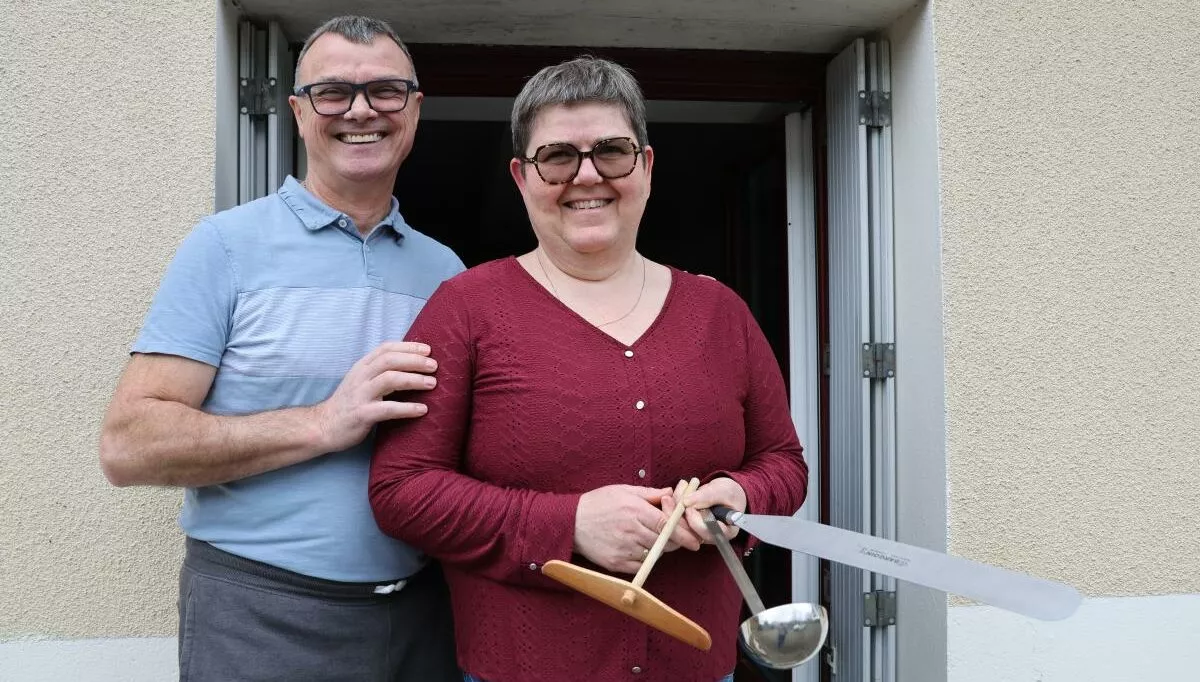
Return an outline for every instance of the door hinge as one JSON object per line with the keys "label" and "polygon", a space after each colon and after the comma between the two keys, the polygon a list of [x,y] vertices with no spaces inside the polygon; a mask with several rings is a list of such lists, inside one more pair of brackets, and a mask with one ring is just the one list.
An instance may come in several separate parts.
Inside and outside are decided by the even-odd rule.
{"label": "door hinge", "polygon": [[863,343],[862,348],[862,377],[867,378],[893,378],[896,374],[895,343]]}
{"label": "door hinge", "polygon": [[826,376],[831,376],[831,361],[830,348],[829,344],[825,344],[822,351],[821,366],[822,374]]}
{"label": "door hinge", "polygon": [[859,124],[879,128],[890,126],[892,115],[890,92],[877,90],[858,91],[859,105]]}
{"label": "door hinge", "polygon": [[877,590],[873,592],[864,593],[863,597],[864,617],[864,627],[884,627],[897,624],[896,603],[896,592],[890,591]]}
{"label": "door hinge", "polygon": [[279,96],[277,78],[240,78],[239,83],[239,108],[241,113],[253,116],[264,116],[278,113]]}
{"label": "door hinge", "polygon": [[826,646],[825,660],[830,670],[830,674],[835,676],[838,674],[837,665],[837,652],[836,647],[831,644]]}

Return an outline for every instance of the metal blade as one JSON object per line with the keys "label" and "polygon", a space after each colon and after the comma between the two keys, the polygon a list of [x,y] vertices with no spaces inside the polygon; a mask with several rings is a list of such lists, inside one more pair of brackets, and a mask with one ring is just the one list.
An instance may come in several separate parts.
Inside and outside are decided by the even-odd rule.
{"label": "metal blade", "polygon": [[969,598],[1021,614],[1044,620],[1061,620],[1073,614],[1081,602],[1080,594],[1071,586],[897,542],[791,517],[757,515],[729,512],[724,518],[767,543]]}

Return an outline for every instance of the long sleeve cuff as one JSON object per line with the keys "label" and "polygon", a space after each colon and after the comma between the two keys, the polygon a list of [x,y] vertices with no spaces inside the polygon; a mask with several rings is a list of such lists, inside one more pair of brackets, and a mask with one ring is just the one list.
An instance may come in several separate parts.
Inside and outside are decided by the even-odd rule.
{"label": "long sleeve cuff", "polygon": [[520,559],[524,567],[532,572],[538,571],[545,562],[554,559],[570,561],[574,545],[574,535],[577,509],[581,495],[571,494],[543,493],[536,496],[529,506],[524,528]]}

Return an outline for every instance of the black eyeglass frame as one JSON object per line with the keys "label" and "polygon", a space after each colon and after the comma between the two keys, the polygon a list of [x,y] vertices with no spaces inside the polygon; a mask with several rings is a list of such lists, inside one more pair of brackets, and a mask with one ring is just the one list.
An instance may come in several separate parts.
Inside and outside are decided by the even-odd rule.
{"label": "black eyeglass frame", "polygon": [[[414,80],[403,78],[387,78],[373,80],[361,83],[354,83],[346,81],[322,81],[294,88],[293,94],[298,97],[306,95],[316,114],[326,116],[341,116],[351,110],[360,92],[369,107],[379,113],[394,113],[405,110],[413,92],[419,92],[419,84]],[[311,92],[313,87],[335,85],[348,86],[352,89],[345,110],[335,113],[325,113],[318,110],[316,102]],[[398,109],[390,110],[381,110],[375,107],[370,98],[368,87],[382,83],[395,83],[400,82],[406,84],[406,92],[403,104]]]}
{"label": "black eyeglass frame", "polygon": [[[572,144],[564,142],[556,142],[542,145],[535,149],[530,157],[520,157],[522,161],[533,164],[539,176],[546,184],[555,185],[568,184],[576,178],[585,158],[590,159],[598,175],[604,179],[613,180],[628,177],[637,169],[637,157],[643,154],[644,148],[632,138],[627,136],[620,136],[598,140],[594,142],[591,149],[585,152],[580,150]],[[628,141],[633,146],[633,163],[627,172],[617,175],[605,175],[596,164],[594,156],[595,150],[606,143],[619,140]],[[548,180],[542,173],[536,157],[545,148],[554,146],[572,148],[576,154],[576,162],[574,170],[566,180],[556,181]]]}

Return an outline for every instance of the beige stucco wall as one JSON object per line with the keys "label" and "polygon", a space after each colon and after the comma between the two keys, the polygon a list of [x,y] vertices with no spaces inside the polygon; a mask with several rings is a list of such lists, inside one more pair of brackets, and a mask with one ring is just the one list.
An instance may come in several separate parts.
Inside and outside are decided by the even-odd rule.
{"label": "beige stucco wall", "polygon": [[1095,596],[1200,592],[1200,194],[1200,41],[1200,15],[1193,0],[1104,1],[936,0],[934,21],[938,71],[948,448],[950,550],[1071,582]]}
{"label": "beige stucco wall", "polygon": [[52,1],[1,3],[0,76],[7,92],[0,105],[0,277],[0,639],[23,635],[86,636],[171,633],[179,548],[174,521],[180,495],[177,491],[111,489],[97,465],[97,432],[102,414],[165,262],[193,221],[211,210],[214,191],[214,38],[217,4],[212,0],[108,2]]}

